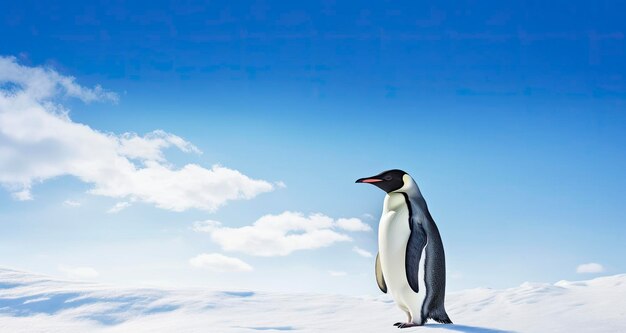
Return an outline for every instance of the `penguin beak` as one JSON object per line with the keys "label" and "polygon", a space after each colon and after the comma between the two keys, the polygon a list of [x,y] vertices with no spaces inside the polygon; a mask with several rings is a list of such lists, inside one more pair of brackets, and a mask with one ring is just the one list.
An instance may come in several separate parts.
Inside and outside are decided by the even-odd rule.
{"label": "penguin beak", "polygon": [[355,181],[357,182],[354,183],[374,183],[384,181],[381,179],[371,177],[367,177],[365,178],[361,178]]}

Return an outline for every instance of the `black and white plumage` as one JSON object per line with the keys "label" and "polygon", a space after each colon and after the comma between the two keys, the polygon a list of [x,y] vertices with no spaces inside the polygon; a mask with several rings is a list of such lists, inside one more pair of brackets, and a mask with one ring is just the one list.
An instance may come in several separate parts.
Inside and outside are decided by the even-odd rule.
{"label": "black and white plumage", "polygon": [[408,322],[394,324],[400,328],[423,325],[429,318],[442,323],[452,323],[444,308],[445,288],[445,255],[439,231],[429,211],[425,201],[415,181],[403,170],[388,170],[376,176],[358,179],[357,183],[370,183],[380,188],[386,192],[379,228],[379,252],[376,258],[376,278],[379,288],[385,293],[389,292],[397,304],[408,316]]}

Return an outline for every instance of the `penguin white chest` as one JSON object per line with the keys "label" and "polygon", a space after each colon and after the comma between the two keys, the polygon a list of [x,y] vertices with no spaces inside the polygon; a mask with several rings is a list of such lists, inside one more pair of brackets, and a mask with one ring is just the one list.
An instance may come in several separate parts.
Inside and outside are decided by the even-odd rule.
{"label": "penguin white chest", "polygon": [[[408,283],[405,260],[406,258],[406,248],[411,232],[409,224],[409,210],[404,196],[400,193],[390,193],[385,198],[382,217],[380,221],[378,238],[380,262],[383,274],[388,290],[400,308],[409,313],[414,320],[419,320],[419,314],[424,300],[425,290],[423,286],[423,262],[420,263],[419,272],[408,272],[411,274],[420,274],[420,290],[419,294],[414,292]],[[422,261],[424,258],[424,254],[422,254]]]}
{"label": "penguin white chest", "polygon": [[411,231],[409,225],[409,211],[404,198],[402,194],[393,193],[386,196],[379,228],[379,248],[381,265],[384,277],[388,287],[393,294],[395,294],[393,290],[408,284],[406,277],[405,259],[406,253],[406,248]]}

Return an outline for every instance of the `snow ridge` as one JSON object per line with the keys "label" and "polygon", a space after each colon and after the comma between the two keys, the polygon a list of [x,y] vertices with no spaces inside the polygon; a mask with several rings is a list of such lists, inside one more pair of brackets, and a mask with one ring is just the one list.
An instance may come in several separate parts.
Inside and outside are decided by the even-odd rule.
{"label": "snow ridge", "polygon": [[[0,268],[0,332],[57,332],[61,333],[96,332],[269,332],[399,332],[392,324],[404,318],[388,296],[368,297],[355,297],[335,295],[260,293],[250,291],[176,290],[137,288],[121,288],[92,283],[70,282],[9,269]],[[560,281],[554,284],[536,283],[525,283],[518,287],[501,290],[478,288],[449,294],[446,300],[447,310],[456,325],[441,325],[431,322],[426,327],[407,329],[410,331],[484,333],[533,332],[626,332],[626,273],[583,281]]]}

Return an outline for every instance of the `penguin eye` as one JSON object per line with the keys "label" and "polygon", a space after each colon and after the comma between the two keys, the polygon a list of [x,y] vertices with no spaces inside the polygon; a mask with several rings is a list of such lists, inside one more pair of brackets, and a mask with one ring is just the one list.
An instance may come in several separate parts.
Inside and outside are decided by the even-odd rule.
{"label": "penguin eye", "polygon": [[392,176],[388,175],[383,178],[383,179],[387,181],[388,181],[392,180]]}

